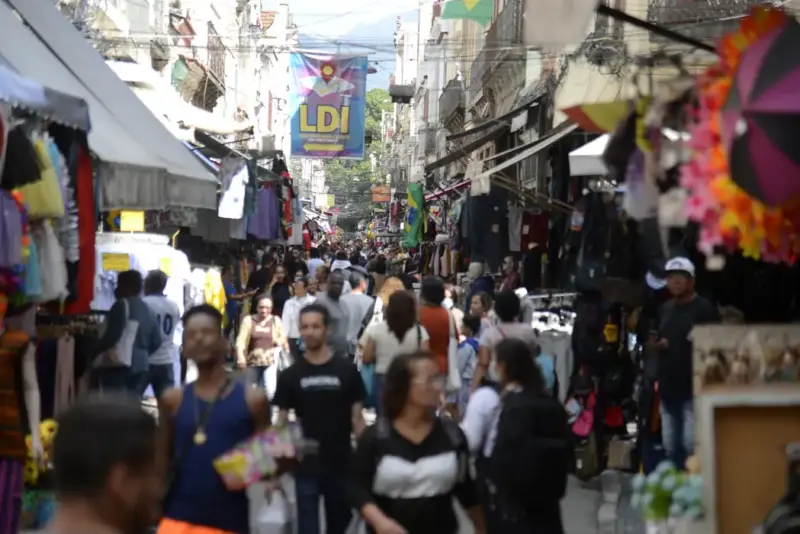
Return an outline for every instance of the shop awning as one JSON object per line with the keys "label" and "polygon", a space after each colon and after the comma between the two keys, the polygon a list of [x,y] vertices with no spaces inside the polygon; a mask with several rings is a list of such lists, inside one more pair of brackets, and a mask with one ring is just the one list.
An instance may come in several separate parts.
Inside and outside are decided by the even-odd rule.
{"label": "shop awning", "polygon": [[603,160],[603,156],[610,138],[610,134],[603,134],[592,141],[570,152],[569,156],[570,174],[573,176],[586,176],[607,175],[607,170],[606,166]]}
{"label": "shop awning", "polygon": [[558,127],[548,135],[526,146],[524,150],[515,156],[472,178],[474,181],[484,179],[522,161],[527,158],[536,154],[549,147],[561,139],[565,137],[577,129],[578,125],[573,123]]}
{"label": "shop awning", "polygon": [[22,76],[5,63],[0,54],[0,100],[17,107],[21,107],[53,122],[80,129],[87,132],[90,130],[90,123],[88,105],[83,99],[54,90],[44,86],[32,79]]}
{"label": "shop awning", "polygon": [[[104,209],[115,207],[133,207],[141,209],[156,209],[172,206],[179,206],[215,209],[217,204],[217,181],[179,140],[175,138],[118,77],[106,66],[103,58],[56,8],[53,3],[46,0],[8,0],[28,25],[37,39],[26,37],[25,41],[41,41],[27,45],[3,32],[2,55],[13,60],[15,69],[54,88],[83,98],[88,102],[93,126],[89,146],[109,168],[123,163],[124,169],[117,168],[104,176],[101,185],[101,202]],[[21,26],[13,13],[4,4],[1,18],[5,26],[13,26],[12,20]]]}
{"label": "shop awning", "polygon": [[497,139],[506,133],[509,129],[509,125],[505,124],[497,128],[486,133],[482,136],[466,144],[460,149],[450,153],[440,159],[425,165],[425,172],[426,174],[436,169],[454,162],[463,157],[468,157],[472,151],[480,147],[486,143]]}
{"label": "shop awning", "polygon": [[432,201],[447,195],[450,193],[455,192],[468,187],[471,181],[470,178],[466,180],[462,180],[452,185],[428,194],[424,197],[426,202]]}

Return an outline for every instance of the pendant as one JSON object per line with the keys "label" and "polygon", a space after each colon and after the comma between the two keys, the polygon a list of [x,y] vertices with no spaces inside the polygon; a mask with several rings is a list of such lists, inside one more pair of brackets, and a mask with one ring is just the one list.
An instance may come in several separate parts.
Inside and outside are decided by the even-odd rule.
{"label": "pendant", "polygon": [[207,440],[207,436],[203,430],[198,430],[194,435],[194,443],[197,445],[201,445],[205,444]]}

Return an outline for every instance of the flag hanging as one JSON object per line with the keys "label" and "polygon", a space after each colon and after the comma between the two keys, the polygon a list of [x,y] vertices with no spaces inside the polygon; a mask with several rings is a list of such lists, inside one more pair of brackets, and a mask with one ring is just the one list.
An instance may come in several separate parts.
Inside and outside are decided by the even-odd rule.
{"label": "flag hanging", "polygon": [[483,26],[487,26],[492,20],[494,8],[494,4],[493,0],[449,0],[445,2],[441,18],[444,19],[462,19],[471,20]]}
{"label": "flag hanging", "polygon": [[291,89],[289,99],[291,117],[291,155],[299,157],[326,159],[330,158],[363,159],[365,147],[366,77],[368,65],[366,56],[327,56],[292,53],[290,57],[290,71]]}
{"label": "flag hanging", "polygon": [[424,192],[421,184],[417,183],[409,183],[408,188],[408,204],[406,210],[404,221],[404,226],[403,247],[406,248],[416,247],[422,239],[424,228],[424,221],[425,217],[424,206]]}

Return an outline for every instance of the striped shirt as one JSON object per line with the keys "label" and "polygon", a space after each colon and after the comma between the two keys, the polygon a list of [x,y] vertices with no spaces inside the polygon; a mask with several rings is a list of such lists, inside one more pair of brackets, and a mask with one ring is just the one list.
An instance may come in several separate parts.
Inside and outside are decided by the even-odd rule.
{"label": "striped shirt", "polygon": [[7,330],[0,337],[0,456],[9,457],[26,458],[27,452],[22,425],[22,359],[30,341],[29,335],[17,330]]}

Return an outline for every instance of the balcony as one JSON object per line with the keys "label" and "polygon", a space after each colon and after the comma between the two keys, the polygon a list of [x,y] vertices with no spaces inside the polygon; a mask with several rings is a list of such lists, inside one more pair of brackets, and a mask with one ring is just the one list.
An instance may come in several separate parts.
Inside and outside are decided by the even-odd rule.
{"label": "balcony", "polygon": [[463,122],[464,116],[464,110],[466,106],[465,90],[462,81],[457,79],[453,79],[448,82],[439,98],[439,115],[442,122],[447,123],[460,118]]}
{"label": "balcony", "polygon": [[476,89],[483,86],[499,68],[507,68],[511,64],[525,61],[525,50],[522,44],[522,29],[524,6],[524,0],[509,0],[490,28],[486,36],[485,44],[472,64],[470,75],[470,89]]}
{"label": "balcony", "polygon": [[[685,35],[704,42],[714,43],[725,34],[735,30],[740,22],[739,17],[745,14],[754,6],[773,3],[755,0],[650,0],[648,5],[647,20],[675,30]],[[651,34],[650,38],[652,42],[660,44],[672,44],[662,38]]]}

